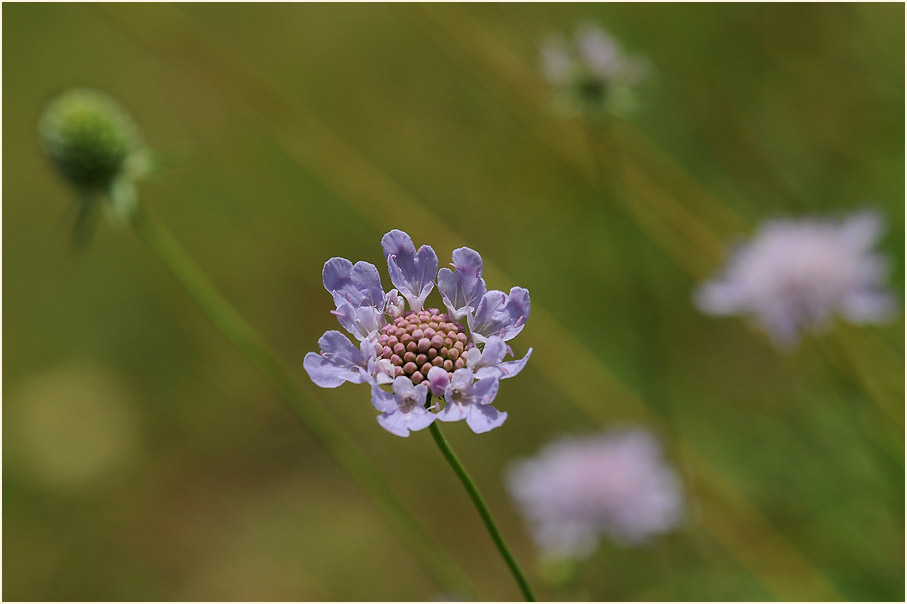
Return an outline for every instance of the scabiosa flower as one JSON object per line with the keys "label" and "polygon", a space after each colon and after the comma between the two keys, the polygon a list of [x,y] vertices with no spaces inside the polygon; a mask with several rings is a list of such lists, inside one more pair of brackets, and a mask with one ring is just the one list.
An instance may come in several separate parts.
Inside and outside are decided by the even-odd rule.
{"label": "scabiosa flower", "polygon": [[[319,340],[320,353],[307,353],[303,365],[315,385],[331,389],[346,382],[370,384],[372,404],[381,414],[377,423],[399,437],[427,427],[434,421],[464,421],[477,434],[502,426],[508,415],[492,407],[501,380],[518,375],[530,357],[532,349],[520,360],[503,360],[514,353],[506,343],[521,332],[530,313],[529,290],[515,286],[508,294],[496,290],[488,291],[482,275],[483,262],[479,253],[465,247],[454,250],[451,267],[440,268],[437,256],[431,246],[423,245],[417,250],[408,234],[394,229],[382,237],[381,245],[394,289],[385,293],[377,267],[367,262],[353,263],[337,256],[327,261],[323,270],[323,284],[333,298],[337,320],[359,343],[358,347],[339,331],[329,330]],[[436,284],[447,312],[426,306],[427,299]]]}
{"label": "scabiosa flower", "polygon": [[620,112],[630,101],[630,89],[644,78],[648,70],[647,62],[637,57],[628,57],[623,54],[614,38],[598,26],[590,23],[582,23],[577,28],[572,43],[563,34],[553,34],[541,47],[541,62],[543,75],[550,83],[565,94],[572,103],[594,113],[610,110]]}
{"label": "scabiosa flower", "polygon": [[772,220],[763,224],[752,239],[733,253],[722,275],[701,286],[695,294],[695,302],[703,312],[716,315],[748,314],[766,330],[776,345],[787,349],[798,342],[801,331],[808,330],[820,332],[827,329],[835,312],[855,323],[881,322],[891,318],[895,310],[894,298],[884,290],[883,283],[888,270],[888,260],[872,251],[882,231],[882,221],[879,215],[865,210],[840,221],[817,218],[794,220]]}
{"label": "scabiosa flower", "polygon": [[639,545],[676,527],[682,518],[682,497],[679,477],[662,459],[662,452],[655,438],[645,430],[624,428],[586,437],[566,437],[547,445],[533,458],[517,462],[508,469],[507,484],[510,492],[530,526],[535,541],[546,553],[569,558],[584,558],[592,554],[601,538],[605,536],[624,546]]}

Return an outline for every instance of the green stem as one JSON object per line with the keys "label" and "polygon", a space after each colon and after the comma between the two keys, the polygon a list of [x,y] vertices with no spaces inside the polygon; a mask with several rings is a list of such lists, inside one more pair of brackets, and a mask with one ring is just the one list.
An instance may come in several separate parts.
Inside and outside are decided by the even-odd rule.
{"label": "green stem", "polygon": [[526,601],[535,602],[536,598],[531,587],[511,551],[504,540],[488,508],[477,487],[465,468],[454,452],[441,431],[437,421],[429,426],[431,435],[447,461],[463,485],[477,510],[491,537],[519,586]]}
{"label": "green stem", "polygon": [[288,370],[248,322],[244,320],[208,279],[198,266],[165,227],[143,212],[137,211],[131,223],[137,235],[169,270],[218,329],[263,375],[269,383],[287,402],[320,444],[387,517],[393,528],[410,547],[429,575],[438,583],[468,597],[476,597],[471,582],[450,555],[428,534],[385,482],[379,476],[377,469],[362,450],[327,411],[312,401],[311,397],[291,376]]}

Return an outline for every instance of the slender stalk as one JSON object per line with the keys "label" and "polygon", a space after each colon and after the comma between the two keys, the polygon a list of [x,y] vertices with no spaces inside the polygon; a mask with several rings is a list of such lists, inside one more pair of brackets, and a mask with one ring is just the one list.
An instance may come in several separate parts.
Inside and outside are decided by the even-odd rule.
{"label": "slender stalk", "polygon": [[436,444],[464,487],[477,510],[491,537],[517,583],[526,601],[532,602],[537,601],[534,593],[523,572],[501,534],[487,506],[476,485],[442,433],[437,421],[429,425],[429,430]]}
{"label": "slender stalk", "polygon": [[320,444],[386,516],[393,528],[410,547],[429,575],[438,583],[464,596],[475,597],[475,591],[470,580],[444,548],[429,535],[391,489],[379,476],[377,469],[362,450],[327,411],[312,401],[310,396],[291,376],[287,369],[249,323],[245,321],[208,279],[188,254],[164,226],[143,212],[137,211],[131,222],[136,234],[170,271],[205,314],[223,334],[262,374],[277,393],[283,397]]}

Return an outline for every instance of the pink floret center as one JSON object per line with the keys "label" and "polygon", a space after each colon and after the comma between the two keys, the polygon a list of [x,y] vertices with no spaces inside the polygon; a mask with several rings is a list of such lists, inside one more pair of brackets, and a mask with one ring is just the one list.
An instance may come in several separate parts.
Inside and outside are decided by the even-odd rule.
{"label": "pink floret center", "polygon": [[379,357],[390,360],[394,367],[395,377],[404,376],[408,377],[417,385],[427,378],[429,370],[433,367],[441,367],[450,374],[466,366],[463,353],[474,346],[468,340],[464,327],[447,314],[443,314],[435,308],[415,312],[411,311],[388,324],[382,330],[378,342],[381,347]]}

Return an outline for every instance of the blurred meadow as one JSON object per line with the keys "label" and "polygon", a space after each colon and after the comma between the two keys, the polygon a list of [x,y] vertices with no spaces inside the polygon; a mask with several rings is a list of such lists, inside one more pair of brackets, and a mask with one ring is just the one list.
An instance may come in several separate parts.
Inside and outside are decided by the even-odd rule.
{"label": "blurred meadow", "polygon": [[[844,324],[782,353],[744,319],[705,317],[692,305],[693,288],[719,271],[730,247],[766,218],[877,209],[888,223],[880,249],[891,259],[890,287],[902,305],[904,293],[904,6],[900,4],[719,5],[579,4],[360,5],[214,4],[7,4],[3,6],[3,598],[7,600],[429,600],[465,598],[429,576],[407,544],[134,234],[100,221],[87,249],[70,246],[73,196],[40,153],[35,124],[46,101],[68,86],[85,85],[108,91],[131,111],[163,165],[139,190],[142,206],[171,229],[216,285],[277,352],[316,405],[322,405],[345,427],[428,531],[449,551],[484,600],[515,600],[520,595],[466,496],[425,431],[398,439],[377,426],[365,386],[313,388],[301,362],[323,332],[336,326],[320,274],[331,255],[375,263],[389,285],[379,243],[384,232],[397,227],[435,248],[443,266],[454,248],[466,245],[482,253],[489,289],[529,288],[533,315],[514,346],[535,351],[524,372],[503,385],[495,404],[510,415],[502,428],[476,436],[461,423],[445,425],[445,433],[478,484],[541,599],[567,600],[904,600],[904,317],[876,327]],[[505,468],[558,437],[623,424],[646,426],[665,442],[667,459],[682,473],[688,511],[682,527],[637,549],[603,542],[593,557],[572,567],[544,563],[504,486]],[[607,197],[580,118],[561,112],[539,70],[539,46],[551,31],[568,32],[586,19],[598,23],[651,66],[634,111],[613,125],[610,141],[622,152],[620,195]]]}

